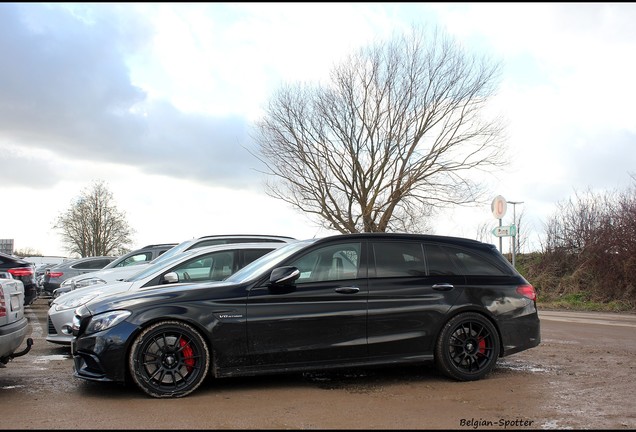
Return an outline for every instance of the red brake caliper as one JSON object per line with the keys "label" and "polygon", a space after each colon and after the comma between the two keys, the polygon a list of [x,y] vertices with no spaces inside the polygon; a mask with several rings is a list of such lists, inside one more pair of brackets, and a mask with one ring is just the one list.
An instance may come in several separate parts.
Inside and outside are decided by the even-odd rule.
{"label": "red brake caliper", "polygon": [[486,342],[484,338],[481,338],[479,341],[479,354],[484,355],[486,350]]}
{"label": "red brake caliper", "polygon": [[191,372],[194,367],[195,363],[193,356],[193,351],[190,346],[184,339],[180,338],[179,345],[183,348],[182,353],[184,358],[184,362],[188,371]]}

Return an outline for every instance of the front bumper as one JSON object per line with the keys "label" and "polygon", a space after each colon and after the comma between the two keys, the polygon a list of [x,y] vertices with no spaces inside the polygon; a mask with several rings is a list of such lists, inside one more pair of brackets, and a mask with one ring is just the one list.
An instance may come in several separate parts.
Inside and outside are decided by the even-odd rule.
{"label": "front bumper", "polygon": [[74,314],[74,309],[70,309],[59,311],[55,311],[53,307],[50,307],[48,314],[48,333],[46,339],[48,342],[65,345],[69,345],[74,337],[72,333],[72,322]]}
{"label": "front bumper", "polygon": [[75,377],[92,381],[121,382],[126,382],[127,360],[128,348],[138,330],[136,326],[125,321],[110,329],[89,335],[81,335],[71,340],[71,350],[74,362],[74,369],[73,373]]}

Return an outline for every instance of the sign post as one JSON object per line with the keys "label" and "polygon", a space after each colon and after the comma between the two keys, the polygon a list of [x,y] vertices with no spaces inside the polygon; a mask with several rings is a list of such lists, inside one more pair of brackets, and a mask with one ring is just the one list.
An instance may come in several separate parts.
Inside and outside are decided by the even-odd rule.
{"label": "sign post", "polygon": [[[512,247],[513,245],[512,263],[513,267],[514,267],[516,263],[516,259],[517,239],[516,240],[517,233],[515,229],[515,233],[511,236],[513,236],[513,242]],[[513,205],[513,227],[516,223],[516,204],[523,204],[523,202],[516,201],[510,201],[509,203]]]}
{"label": "sign post", "polygon": [[[498,194],[493,200],[491,204],[491,209],[494,217],[499,220],[499,228],[503,227],[502,226],[502,219],[506,212],[507,208],[507,203],[504,197]],[[502,252],[502,238],[500,235],[499,240],[499,248],[501,254]]]}

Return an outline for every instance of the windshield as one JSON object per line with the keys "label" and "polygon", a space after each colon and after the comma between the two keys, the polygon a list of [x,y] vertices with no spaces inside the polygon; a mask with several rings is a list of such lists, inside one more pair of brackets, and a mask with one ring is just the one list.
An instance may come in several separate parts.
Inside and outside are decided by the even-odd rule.
{"label": "windshield", "polygon": [[285,259],[301,249],[315,242],[316,238],[310,240],[300,241],[288,244],[265,255],[249,264],[242,269],[225,279],[225,281],[233,283],[240,283],[245,282],[260,276],[264,273],[274,268]]}
{"label": "windshield", "polygon": [[171,251],[176,248],[173,248],[168,251],[159,257],[149,263],[147,267],[143,270],[124,280],[124,281],[133,282],[145,278],[150,275],[167,267],[176,262],[177,262],[198,252],[198,249],[195,249],[181,253],[178,253],[174,256],[170,256],[166,259],[159,260],[159,258],[163,258],[167,253]]}

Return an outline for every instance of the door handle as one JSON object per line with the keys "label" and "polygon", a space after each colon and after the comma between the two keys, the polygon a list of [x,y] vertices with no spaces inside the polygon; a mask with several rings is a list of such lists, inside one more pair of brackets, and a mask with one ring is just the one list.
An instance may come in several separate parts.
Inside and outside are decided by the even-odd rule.
{"label": "door handle", "polygon": [[448,291],[453,289],[455,287],[451,284],[446,283],[443,283],[439,284],[434,284],[432,287],[433,290],[442,291]]}
{"label": "door handle", "polygon": [[354,294],[358,292],[359,292],[360,289],[357,287],[340,287],[335,289],[335,292],[343,294]]}

